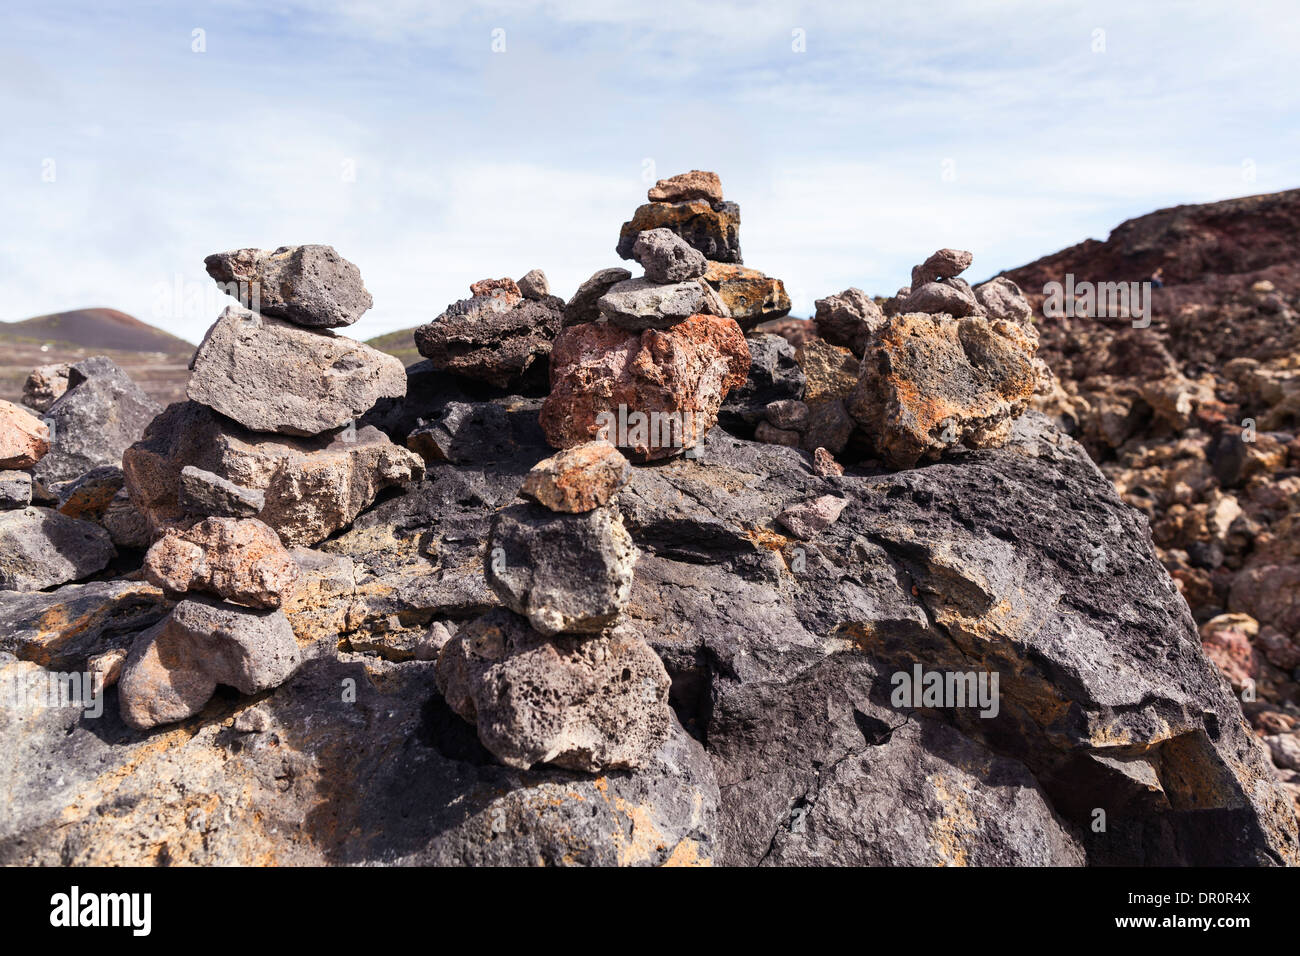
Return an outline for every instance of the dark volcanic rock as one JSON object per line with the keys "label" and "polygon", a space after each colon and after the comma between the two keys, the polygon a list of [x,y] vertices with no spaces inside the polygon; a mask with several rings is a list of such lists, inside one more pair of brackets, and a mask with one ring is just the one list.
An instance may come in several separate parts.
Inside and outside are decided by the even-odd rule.
{"label": "dark volcanic rock", "polygon": [[163,409],[145,394],[125,373],[106,357],[95,356],[74,364],[70,369],[67,391],[46,410],[43,417],[50,426],[52,448],[33,468],[35,479],[48,488],[55,483],[76,478],[93,468],[104,465],[120,466],[124,450],[140,438],[147,426]]}
{"label": "dark volcanic rock", "polygon": [[552,342],[562,325],[564,304],[558,297],[550,296],[541,300],[521,299],[514,301],[508,295],[482,295],[455,302],[434,321],[417,329],[414,334],[417,348],[436,368],[505,388],[519,384],[535,363],[544,362],[550,356]]}
{"label": "dark volcanic rock", "polygon": [[245,307],[307,327],[326,328],[352,325],[374,302],[365,288],[358,268],[327,245],[310,244],[280,247],[273,251],[244,249],[210,255],[203,262],[208,273],[218,283],[231,286],[230,291]]}
{"label": "dark volcanic rock", "polygon": [[794,347],[780,335],[759,333],[745,338],[752,359],[746,381],[729,392],[718,414],[719,423],[725,428],[748,438],[758,423],[763,420],[767,406],[773,402],[785,400],[802,400],[805,389],[805,378],[802,369],[796,360]]}
{"label": "dark volcanic rock", "polygon": [[638,207],[631,220],[622,225],[616,251],[622,259],[633,259],[633,247],[640,233],[659,228],[669,229],[703,254],[707,260],[738,264],[743,262],[739,241],[740,211],[737,203],[695,199],[679,202],[653,202]]}
{"label": "dark volcanic rock", "polygon": [[39,590],[84,578],[105,568],[115,556],[115,549],[107,532],[96,524],[72,518],[43,507],[29,507],[0,512],[0,589],[23,591]]}

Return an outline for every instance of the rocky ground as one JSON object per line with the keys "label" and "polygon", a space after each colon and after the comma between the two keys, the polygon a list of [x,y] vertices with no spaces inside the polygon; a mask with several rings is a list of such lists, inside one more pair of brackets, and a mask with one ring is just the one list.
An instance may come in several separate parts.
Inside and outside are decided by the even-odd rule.
{"label": "rocky ground", "polygon": [[[907,288],[879,300],[853,288],[820,301],[814,322],[793,323],[782,283],[742,264],[739,211],[710,172],[661,180],[619,234],[617,253],[644,271],[605,267],[565,301],[540,274],[480,281],[413,337],[424,360],[408,367],[339,333],[371,304],[357,269],[326,246],[237,251],[208,258],[214,280],[266,284],[259,312],[228,308],[197,350],[185,399],[162,410],[107,360],[34,373],[20,404],[0,406],[0,620],[0,744],[11,757],[0,770],[0,861],[7,863],[801,865],[1296,864],[1300,848],[1286,762],[1296,739],[1279,681],[1229,682],[1212,620],[1259,611],[1246,649],[1264,657],[1266,626],[1292,639],[1296,629],[1257,606],[1199,605],[1190,568],[1219,583],[1162,499],[1134,507],[1121,456],[1148,441],[1157,459],[1190,436],[1160,433],[1133,399],[1133,429],[1105,451],[1096,444],[1113,384],[1072,374],[1059,336],[1009,278],[969,287],[970,253],[944,248],[918,265]],[[1261,481],[1253,443],[1228,488],[1240,500],[1216,569],[1283,568],[1286,544],[1245,489],[1285,486],[1287,457]],[[1188,481],[1185,528],[1227,517],[1205,485]]]}

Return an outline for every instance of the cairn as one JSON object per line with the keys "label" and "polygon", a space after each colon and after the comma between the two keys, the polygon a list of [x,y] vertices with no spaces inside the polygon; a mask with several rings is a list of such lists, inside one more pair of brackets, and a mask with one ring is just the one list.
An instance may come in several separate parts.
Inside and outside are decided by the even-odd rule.
{"label": "cairn", "polygon": [[609,442],[597,441],[570,448],[538,464],[528,473],[519,494],[527,500],[504,508],[494,517],[485,564],[487,582],[505,605],[470,623],[443,645],[435,672],[438,686],[451,709],[476,726],[480,740],[504,765],[524,769],[541,763],[590,772],[645,767],[667,738],[672,720],[668,704],[669,678],[658,656],[631,626],[619,620],[630,596],[638,552],[612,499],[630,476],[630,462]]}
{"label": "cairn", "polygon": [[[314,543],[374,498],[361,481],[361,501],[335,502],[339,487],[331,478],[354,476],[366,466],[346,446],[378,449],[396,480],[422,473],[421,462],[370,427],[364,435],[354,422],[380,399],[405,396],[406,372],[398,359],[331,331],[356,322],[372,303],[356,267],[327,246],[297,246],[268,251],[246,249],[210,256],[205,263],[211,276],[244,302],[227,308],[208,331],[192,360],[187,402],[170,407],[125,457],[128,489],[155,521],[155,540],[144,558],[144,576],[178,604],[166,619],[138,635],[121,669],[119,701],[124,721],[139,730],[198,714],[220,683],[251,695],[279,685],[299,664],[298,645],[283,609],[297,590],[302,570],[284,543]],[[320,519],[323,506],[335,511],[327,522]]]}

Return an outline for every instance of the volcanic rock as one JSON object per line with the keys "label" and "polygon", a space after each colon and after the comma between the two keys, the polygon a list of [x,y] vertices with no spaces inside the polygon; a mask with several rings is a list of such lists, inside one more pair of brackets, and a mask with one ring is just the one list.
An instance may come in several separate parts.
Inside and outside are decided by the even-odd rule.
{"label": "volcanic rock", "polygon": [[432,361],[435,368],[489,383],[499,388],[506,388],[519,383],[535,362],[544,362],[551,352],[552,342],[561,326],[563,303],[557,296],[542,300],[516,299],[498,289],[501,294],[477,296],[454,303],[434,321],[416,329],[414,336],[420,353]]}
{"label": "volcanic rock", "polygon": [[571,447],[538,463],[528,472],[519,493],[555,512],[572,513],[587,512],[608,503],[614,494],[627,482],[632,467],[611,443],[601,440]]}
{"label": "volcanic rock", "polygon": [[48,426],[20,406],[0,399],[0,468],[8,469],[29,468],[34,465],[48,452],[50,447]]}
{"label": "volcanic rock", "polygon": [[291,598],[299,582],[300,570],[273,530],[258,520],[210,516],[188,530],[169,532],[154,543],[145,556],[143,572],[148,580],[168,593],[177,595],[192,591],[208,592],[231,602],[259,608],[278,608]]}
{"label": "volcanic rock", "polygon": [[509,609],[526,616],[534,628],[549,636],[559,633],[597,634],[614,623],[628,599],[637,553],[617,511],[604,507],[578,514],[557,514],[536,504],[519,504],[500,510],[493,520],[487,560],[487,582]]}
{"label": "volcanic rock", "polygon": [[614,286],[632,278],[631,272],[619,266],[598,271],[581,285],[564,308],[563,325],[567,326],[596,321],[599,317],[598,301]]}
{"label": "volcanic rock", "polygon": [[15,591],[0,592],[0,652],[9,653],[57,671],[84,670],[90,658],[111,650],[128,648],[136,635],[165,617],[174,606],[159,589],[142,581],[114,580],[65,585],[50,591],[21,592]]}
{"label": "volcanic rock", "polygon": [[740,209],[735,203],[697,199],[672,203],[654,202],[638,207],[631,220],[622,225],[616,251],[622,259],[633,259],[633,245],[640,233],[659,228],[668,228],[710,260],[720,262],[743,263],[739,241]]}
{"label": "volcanic rock", "polygon": [[924,285],[938,280],[954,278],[958,276],[970,266],[973,260],[973,255],[967,251],[944,248],[939,250],[926,259],[922,264],[914,267],[911,274],[910,289],[915,290]]}
{"label": "volcanic rock", "polygon": [[795,348],[779,335],[760,333],[746,337],[746,344],[751,354],[751,362],[746,381],[729,392],[719,412],[719,422],[726,428],[744,436],[751,434],[754,427],[764,419],[767,406],[775,401],[803,399],[805,389],[805,377],[795,357]]}
{"label": "volcanic rock", "polygon": [[718,409],[728,390],[745,382],[750,356],[744,337],[732,319],[696,314],[669,329],[638,332],[593,322],[565,328],[556,340],[551,367],[552,391],[543,404],[540,421],[548,441],[557,448],[567,448],[602,436],[638,461],[672,457],[697,444],[715,423]]}
{"label": "volcanic rock", "polygon": [[1032,313],[1032,308],[1016,283],[1005,277],[999,276],[974,289],[974,294],[979,304],[991,319],[1000,319],[1023,324],[1027,324]]}
{"label": "volcanic rock", "polygon": [[75,480],[57,484],[51,490],[57,498],[57,511],[70,517],[102,523],[102,518],[118,493],[124,487],[124,476],[121,468],[114,466],[101,466],[90,470]]}
{"label": "volcanic rock", "polygon": [[833,345],[815,338],[799,347],[796,353],[796,359],[803,372],[805,379],[804,401],[810,405],[820,402],[846,398],[852,393],[859,376],[859,361],[849,349]]}
{"label": "volcanic rock", "polygon": [[532,269],[515,283],[521,295],[525,298],[537,301],[546,300],[550,295],[550,289],[548,280],[544,272],[540,269]]}
{"label": "volcanic rock", "polygon": [[799,431],[779,428],[766,421],[758,423],[754,431],[754,440],[762,443],[782,445],[794,448],[800,447],[802,436]]}
{"label": "volcanic rock", "polygon": [[470,284],[471,297],[476,298],[490,298],[505,306],[512,307],[523,297],[521,291],[512,279],[506,277],[498,279],[483,279]]}
{"label": "volcanic rock", "polygon": [[192,466],[186,466],[181,470],[178,503],[184,513],[201,517],[253,517],[260,513],[265,506],[265,495],[263,491],[242,487],[215,474]]}
{"label": "volcanic rock", "polygon": [[23,386],[23,404],[38,412],[43,412],[67,390],[70,365],[66,363],[38,366],[30,372]]}
{"label": "volcanic rock", "polygon": [[788,314],[792,305],[782,281],[768,276],[757,270],[733,263],[709,262],[704,279],[716,291],[731,315],[744,330],[750,331],[762,322],[776,320]]}
{"label": "volcanic rock", "polygon": [[67,391],[46,410],[44,419],[51,427],[51,450],[33,469],[34,478],[47,488],[55,483],[73,479],[98,466],[120,466],[123,452],[142,435],[146,427],[162,409],[112,361],[101,355],[74,363],[70,368]]}
{"label": "volcanic rock", "polygon": [[14,470],[0,471],[0,510],[11,510],[17,508],[24,508],[32,502],[32,479],[29,472]]}
{"label": "volcanic rock", "polygon": [[193,359],[187,391],[189,399],[201,403],[255,431],[308,437],[345,425],[366,412],[382,397],[400,397],[405,393],[406,375],[400,360],[361,343],[329,332],[305,329],[287,321],[261,316],[237,306],[228,307],[206,334]]}
{"label": "volcanic rock", "polygon": [[640,233],[633,244],[632,255],[645,269],[645,279],[655,283],[674,283],[703,276],[707,268],[707,262],[703,254],[689,245],[670,229],[659,228]]}
{"label": "volcanic rock", "polygon": [[646,766],[670,733],[669,679],[658,657],[640,637],[625,627],[597,637],[547,637],[530,628],[525,620],[501,608],[467,625],[441,650],[436,673],[439,688],[452,710],[476,726],[483,745],[506,766],[527,769],[540,762],[595,773]]}
{"label": "volcanic rock", "polygon": [[351,522],[383,489],[422,477],[424,464],[417,455],[392,443],[378,429],[368,426],[307,438],[255,434],[194,402],[174,403],[149,426],[143,439],[124,453],[123,468],[131,498],[156,533],[186,518],[179,500],[182,469],[190,465],[215,474],[242,487],[264,492],[266,502],[258,518],[276,531],[286,546],[315,544]]}
{"label": "volcanic rock", "polygon": [[801,401],[785,399],[769,403],[765,410],[766,420],[777,428],[800,431],[808,424],[809,406]]}
{"label": "volcanic rock", "polygon": [[68,517],[43,507],[29,507],[0,512],[0,590],[34,591],[84,578],[105,568],[116,554],[107,532],[98,525]]}
{"label": "volcanic rock", "polygon": [[983,314],[984,310],[969,287],[960,278],[926,283],[918,287],[913,287],[912,291],[897,303],[897,313],[923,313],[936,314],[945,313],[958,318]]}
{"label": "volcanic rock", "polygon": [[716,173],[708,171],[693,170],[660,180],[648,191],[647,198],[652,202],[665,202],[672,203],[699,199],[714,202],[721,202],[723,197],[720,179]]}
{"label": "volcanic rock", "polygon": [[825,447],[817,447],[813,453],[813,469],[815,474],[824,477],[835,477],[844,475],[844,468]]}
{"label": "volcanic rock", "polygon": [[699,281],[689,280],[668,284],[658,284],[646,278],[636,278],[619,283],[611,288],[598,302],[598,311],[612,323],[637,332],[647,329],[667,329],[696,314],[704,313],[705,289]]}
{"label": "volcanic rock", "polygon": [[849,503],[847,499],[831,495],[825,495],[809,501],[800,503],[787,508],[778,515],[777,520],[797,538],[804,540],[811,540],[835,522],[843,510]]}
{"label": "volcanic rock", "polygon": [[374,300],[365,288],[358,267],[338,254],[331,246],[310,244],[280,247],[273,251],[243,249],[207,256],[204,264],[209,275],[219,284],[231,284],[230,293],[246,308],[308,328],[334,328],[354,324],[371,306]]}
{"label": "volcanic rock", "polygon": [[816,300],[816,313],[814,319],[818,335],[829,344],[849,349],[856,357],[861,358],[872,335],[884,323],[884,315],[871,297],[858,288],[851,287],[839,294]]}
{"label": "volcanic rock", "polygon": [[182,720],[199,713],[221,683],[249,696],[277,686],[291,675],[300,661],[292,629],[281,610],[257,610],[204,600],[189,599],[181,601],[167,618],[138,635],[123,666],[118,684],[119,704],[122,720],[137,731]]}
{"label": "volcanic rock", "polygon": [[1035,387],[1034,346],[1017,324],[983,319],[907,314],[891,317],[876,335],[861,364],[861,376],[847,408],[882,454],[894,467],[909,467],[922,458],[935,458],[959,444],[975,448],[995,447],[1006,442],[1014,419],[1024,411]]}

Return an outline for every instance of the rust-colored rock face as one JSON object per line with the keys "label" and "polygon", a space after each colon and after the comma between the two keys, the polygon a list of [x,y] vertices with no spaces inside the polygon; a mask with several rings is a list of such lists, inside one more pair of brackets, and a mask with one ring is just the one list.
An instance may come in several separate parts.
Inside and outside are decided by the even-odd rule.
{"label": "rust-colored rock face", "polygon": [[722,188],[719,176],[715,172],[696,170],[659,180],[648,192],[647,197],[651,202],[678,202],[699,199],[715,202],[722,202]]}
{"label": "rust-colored rock face", "polygon": [[549,443],[564,449],[603,436],[637,461],[670,458],[699,443],[715,423],[718,409],[726,392],[745,383],[751,358],[742,332],[733,319],[708,315],[695,315],[670,329],[635,332],[604,323],[586,323],[565,328],[556,340],[551,361],[551,392],[541,410],[541,424]]}
{"label": "rust-colored rock face", "polygon": [[758,270],[732,263],[709,262],[704,278],[718,293],[741,328],[750,330],[760,323],[780,318],[790,313],[791,303],[782,281],[766,275]]}
{"label": "rust-colored rock face", "polygon": [[631,468],[627,460],[609,441],[599,440],[567,449],[538,463],[525,478],[520,494],[556,512],[577,513],[589,511],[607,503],[628,480]]}
{"label": "rust-colored rock face", "polygon": [[50,445],[48,427],[40,420],[22,408],[10,402],[0,400],[0,468],[27,468],[33,466],[48,452]]}
{"label": "rust-colored rock face", "polygon": [[293,595],[300,577],[300,568],[272,529],[258,520],[213,517],[204,520],[186,531],[167,533],[152,546],[145,557],[144,574],[150,582],[170,593],[179,594],[194,591],[211,593],[229,601],[257,608],[278,608]]}
{"label": "rust-colored rock face", "polygon": [[641,232],[666,227],[705,255],[707,259],[719,262],[742,263],[739,239],[740,213],[737,204],[729,202],[711,202],[701,199],[679,202],[652,202],[638,207],[631,220],[623,224],[616,250],[621,258],[632,259],[632,248]]}
{"label": "rust-colored rock face", "polygon": [[907,314],[890,317],[868,348],[861,365],[861,374],[848,408],[884,457],[893,467],[909,467],[924,458],[933,459],[957,443],[974,448],[999,447],[1007,442],[1014,419],[1024,411],[1038,381],[1033,363],[1034,344],[1016,323],[973,317],[957,319],[947,315]]}

